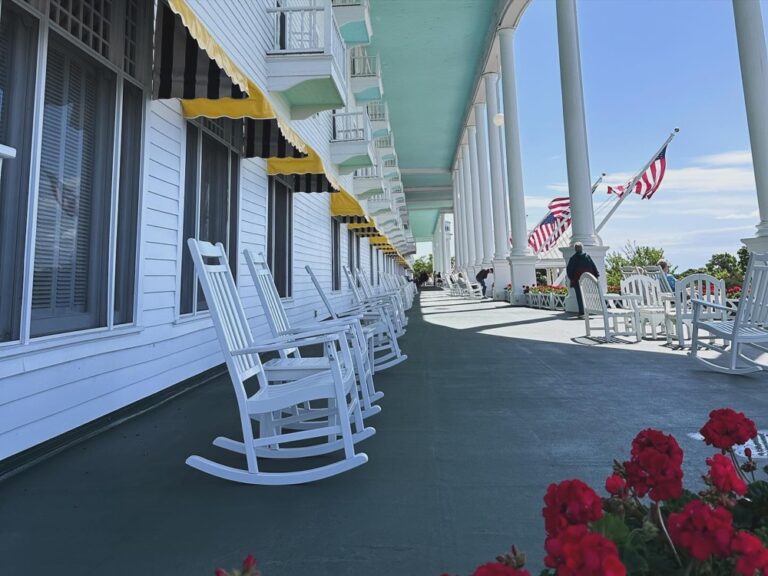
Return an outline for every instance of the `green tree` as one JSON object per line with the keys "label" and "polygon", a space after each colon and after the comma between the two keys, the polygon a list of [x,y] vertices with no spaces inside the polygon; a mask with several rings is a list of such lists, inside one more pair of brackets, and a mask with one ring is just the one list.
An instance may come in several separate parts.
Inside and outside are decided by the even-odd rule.
{"label": "green tree", "polygon": [[[607,282],[609,286],[619,286],[622,278],[621,267],[626,266],[649,266],[656,265],[659,260],[664,259],[664,253],[663,249],[649,246],[640,246],[633,242],[627,242],[621,252],[613,252],[608,254],[606,258],[606,268]],[[670,266],[670,272],[674,274],[677,269]]]}
{"label": "green tree", "polygon": [[740,277],[739,261],[734,255],[727,253],[718,253],[712,255],[706,266],[707,269],[710,274],[720,279],[727,280]]}
{"label": "green tree", "polygon": [[417,278],[423,273],[421,272],[425,272],[429,275],[432,275],[433,271],[433,258],[432,253],[416,260],[413,265],[413,269],[415,277]]}
{"label": "green tree", "polygon": [[750,253],[746,246],[743,246],[738,249],[737,254],[739,271],[740,271],[742,277],[746,274]]}

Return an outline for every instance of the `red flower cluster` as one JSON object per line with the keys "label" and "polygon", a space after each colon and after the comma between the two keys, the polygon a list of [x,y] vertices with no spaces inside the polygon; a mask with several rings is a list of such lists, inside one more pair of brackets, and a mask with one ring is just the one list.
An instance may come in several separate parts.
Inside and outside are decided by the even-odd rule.
{"label": "red flower cluster", "polygon": [[706,444],[725,450],[731,449],[735,445],[742,445],[757,435],[757,430],[754,422],[743,414],[727,408],[710,411],[709,419],[700,431],[704,438]]}
{"label": "red flower cluster", "polygon": [[701,500],[693,500],[687,504],[681,512],[670,514],[668,523],[670,536],[673,542],[683,548],[694,558],[701,561],[707,560],[713,555],[720,558],[728,557],[731,550],[731,541],[734,535],[731,513],[724,507],[712,508]]}
{"label": "red flower cluster", "polygon": [[570,526],[553,536],[547,538],[545,546],[547,554],[544,562],[547,567],[556,569],[557,576],[626,576],[626,569],[620,559],[616,545],[611,541],[599,534],[589,532],[585,525]]}
{"label": "red flower cluster", "polygon": [[487,563],[480,566],[474,571],[473,576],[530,576],[530,574],[527,570],[513,567],[499,562],[492,563]]}
{"label": "red flower cluster", "polygon": [[647,429],[640,432],[633,441],[630,461],[624,463],[627,474],[627,483],[641,498],[647,494],[653,501],[667,500],[678,497],[682,494],[682,482],[683,474],[682,469],[683,453],[675,439],[671,436],[657,430]]}
{"label": "red flower cluster", "polygon": [[735,567],[737,573],[743,576],[755,576],[755,574],[768,574],[768,550],[757,536],[745,531],[741,531],[736,534],[731,543],[731,552],[738,556]]}
{"label": "red flower cluster", "polygon": [[622,477],[617,474],[613,474],[607,478],[605,483],[605,487],[608,493],[614,496],[624,496],[626,493],[626,481]]}
{"label": "red flower cluster", "polygon": [[601,498],[589,486],[579,479],[564,481],[558,484],[551,484],[548,488],[544,498],[545,506],[542,513],[545,519],[545,526],[547,534],[552,536],[571,525],[584,525],[592,521],[599,520],[603,515]]}
{"label": "red flower cluster", "polygon": [[733,492],[742,496],[746,494],[747,488],[746,484],[738,474],[731,460],[726,456],[721,454],[717,454],[706,460],[707,465],[710,466],[709,477],[714,487],[720,492],[726,494]]}

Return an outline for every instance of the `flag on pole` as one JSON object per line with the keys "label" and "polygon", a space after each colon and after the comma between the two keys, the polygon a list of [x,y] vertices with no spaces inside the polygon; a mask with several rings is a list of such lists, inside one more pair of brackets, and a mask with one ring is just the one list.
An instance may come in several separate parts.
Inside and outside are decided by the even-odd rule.
{"label": "flag on pole", "polygon": [[549,211],[545,217],[534,229],[530,234],[528,243],[532,250],[536,253],[547,251],[557,240],[562,232],[568,228],[570,224],[570,201],[569,197],[554,198],[548,205]]}
{"label": "flag on pole", "polygon": [[666,153],[667,145],[665,145],[654,159],[650,163],[645,171],[640,176],[629,182],[625,186],[608,187],[608,194],[615,194],[621,198],[628,189],[633,188],[635,193],[640,195],[644,199],[650,199],[660,186],[664,177],[666,168]]}

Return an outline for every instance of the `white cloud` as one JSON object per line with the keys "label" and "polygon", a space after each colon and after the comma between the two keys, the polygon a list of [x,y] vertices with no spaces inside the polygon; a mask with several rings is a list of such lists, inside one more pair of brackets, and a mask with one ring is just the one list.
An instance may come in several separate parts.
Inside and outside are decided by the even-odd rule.
{"label": "white cloud", "polygon": [[752,165],[752,160],[751,151],[747,150],[741,151],[733,151],[703,156],[695,159],[695,162],[698,163],[712,166],[747,165]]}
{"label": "white cloud", "polygon": [[547,189],[548,189],[561,194],[567,194],[569,190],[568,182],[562,182],[560,183],[556,183],[547,185]]}

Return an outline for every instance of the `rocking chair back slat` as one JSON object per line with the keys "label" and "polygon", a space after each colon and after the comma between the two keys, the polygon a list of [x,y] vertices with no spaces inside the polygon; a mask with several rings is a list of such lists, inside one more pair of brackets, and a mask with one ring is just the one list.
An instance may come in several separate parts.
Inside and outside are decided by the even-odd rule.
{"label": "rocking chair back slat", "polygon": [[348,266],[344,265],[343,268],[344,272],[347,277],[350,288],[357,303],[363,303],[364,298],[361,294],[360,289],[356,280],[351,270]]}
{"label": "rocking chair back slat", "polygon": [[637,275],[633,275],[625,278],[621,281],[621,290],[622,294],[632,294],[640,297],[640,301],[639,305],[643,307],[664,307],[661,298],[659,284],[657,280],[649,276]]}
{"label": "rocking chair back slat", "polygon": [[592,275],[584,274],[579,281],[581,289],[583,303],[585,315],[590,313],[599,314],[603,313],[604,302],[598,281]]}
{"label": "rocking chair back slat", "polygon": [[736,326],[764,327],[768,319],[768,254],[752,254],[742,288],[742,295],[739,302],[736,322]]}
{"label": "rocking chair back slat", "polygon": [[[246,401],[246,394],[243,384],[247,379],[260,373],[262,369],[259,357],[255,354],[233,354],[233,352],[252,346],[253,340],[247,320],[247,316],[242,308],[235,284],[232,278],[224,247],[221,243],[215,245],[190,238],[188,244],[194,264],[220,340],[227,347],[223,351],[235,387],[238,400]],[[207,264],[205,259],[214,259],[215,263]]]}
{"label": "rocking chair back slat", "polygon": [[326,308],[331,318],[336,318],[338,317],[329,298],[328,298],[310,266],[306,264],[305,269],[309,276],[318,293]]}
{"label": "rocking chair back slat", "polygon": [[[276,337],[288,334],[291,326],[264,255],[260,253],[256,256],[251,250],[247,249],[243,252],[248,267],[254,282],[259,297],[266,314],[267,320],[273,335]],[[298,355],[298,349],[288,349],[280,352],[281,358],[294,354]]]}

